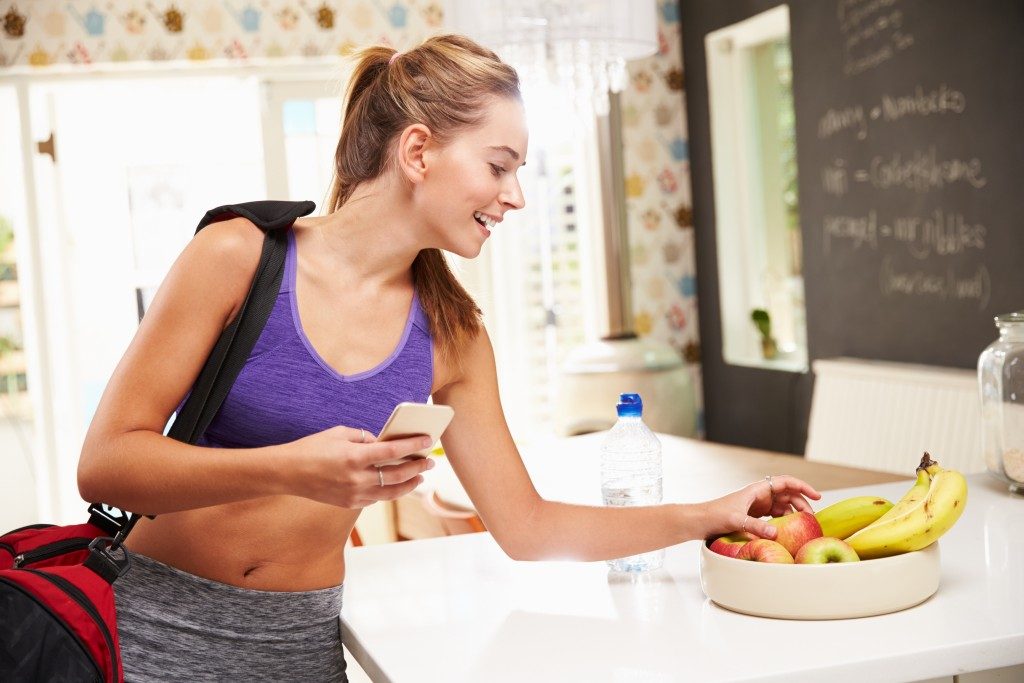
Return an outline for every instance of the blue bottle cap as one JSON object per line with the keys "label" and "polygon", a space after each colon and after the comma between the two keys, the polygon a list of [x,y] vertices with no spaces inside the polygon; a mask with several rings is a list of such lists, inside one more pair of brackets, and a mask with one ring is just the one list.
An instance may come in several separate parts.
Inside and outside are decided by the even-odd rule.
{"label": "blue bottle cap", "polygon": [[621,393],[617,408],[617,413],[619,417],[642,417],[643,405],[640,395],[635,393]]}

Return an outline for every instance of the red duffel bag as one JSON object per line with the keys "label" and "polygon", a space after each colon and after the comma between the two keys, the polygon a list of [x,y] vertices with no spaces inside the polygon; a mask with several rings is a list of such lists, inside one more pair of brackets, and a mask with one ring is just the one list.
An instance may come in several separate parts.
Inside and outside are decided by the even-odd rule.
{"label": "red duffel bag", "polygon": [[9,532],[0,537],[0,631],[0,669],[4,681],[121,681],[114,600],[111,584],[131,563],[123,547],[118,554],[109,550],[113,526],[103,523],[94,515],[88,523],[66,526],[34,525]]}

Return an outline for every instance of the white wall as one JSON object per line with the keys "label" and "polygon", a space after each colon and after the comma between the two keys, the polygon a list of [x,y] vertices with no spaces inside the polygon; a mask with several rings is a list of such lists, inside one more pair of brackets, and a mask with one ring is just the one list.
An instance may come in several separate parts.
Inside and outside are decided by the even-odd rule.
{"label": "white wall", "polygon": [[33,441],[33,427],[32,422],[15,418],[1,418],[0,423],[0,534],[15,528],[40,522],[36,499],[34,475],[32,464],[31,450]]}

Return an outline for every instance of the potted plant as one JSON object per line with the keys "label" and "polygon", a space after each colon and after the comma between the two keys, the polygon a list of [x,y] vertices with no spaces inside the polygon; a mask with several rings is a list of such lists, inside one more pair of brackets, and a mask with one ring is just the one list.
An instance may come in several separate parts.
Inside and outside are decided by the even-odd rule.
{"label": "potted plant", "polygon": [[0,256],[1,258],[14,238],[13,228],[9,220],[6,216],[0,214]]}
{"label": "potted plant", "polygon": [[778,354],[778,349],[776,341],[771,334],[771,323],[770,316],[767,310],[763,309],[754,309],[751,315],[751,319],[761,335],[761,342],[762,356],[766,359],[770,360],[776,358]]}

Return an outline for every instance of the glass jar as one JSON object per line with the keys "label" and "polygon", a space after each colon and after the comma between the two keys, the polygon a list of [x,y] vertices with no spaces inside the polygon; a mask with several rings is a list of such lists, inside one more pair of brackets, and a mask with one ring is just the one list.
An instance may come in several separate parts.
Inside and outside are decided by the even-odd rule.
{"label": "glass jar", "polygon": [[978,363],[978,375],[982,406],[982,441],[987,470],[1009,485],[1011,492],[1024,494],[1024,310],[995,317],[995,323],[999,331],[999,338],[981,353]]}

